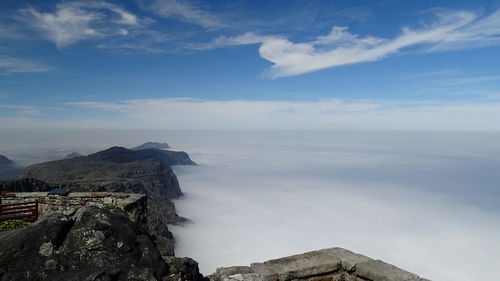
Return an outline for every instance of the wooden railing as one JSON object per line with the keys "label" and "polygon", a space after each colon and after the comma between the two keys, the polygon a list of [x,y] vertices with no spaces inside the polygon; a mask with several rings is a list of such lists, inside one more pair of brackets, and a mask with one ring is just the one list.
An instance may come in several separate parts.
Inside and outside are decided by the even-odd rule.
{"label": "wooden railing", "polygon": [[10,204],[0,204],[0,222],[1,222],[13,219],[19,219],[28,222],[35,222],[38,218],[38,201],[33,202],[20,203]]}

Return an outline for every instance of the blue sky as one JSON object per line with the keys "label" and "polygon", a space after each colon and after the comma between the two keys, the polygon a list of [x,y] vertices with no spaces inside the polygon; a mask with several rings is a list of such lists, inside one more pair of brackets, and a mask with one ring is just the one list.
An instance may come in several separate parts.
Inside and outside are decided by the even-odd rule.
{"label": "blue sky", "polygon": [[163,128],[224,129],[228,128],[403,129],[500,130],[500,1],[192,1],[170,0],[90,1],[7,1],[0,2],[0,128]]}

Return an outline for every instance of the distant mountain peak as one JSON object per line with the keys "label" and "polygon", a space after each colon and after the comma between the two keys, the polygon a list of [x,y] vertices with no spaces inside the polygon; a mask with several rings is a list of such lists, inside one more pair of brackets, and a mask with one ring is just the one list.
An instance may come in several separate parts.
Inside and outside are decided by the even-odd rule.
{"label": "distant mountain peak", "polygon": [[77,152],[71,152],[67,154],[63,159],[72,159],[74,158],[83,156],[83,155]]}
{"label": "distant mountain peak", "polygon": [[0,155],[0,166],[10,166],[14,164],[14,162],[5,156],[4,155]]}
{"label": "distant mountain peak", "polygon": [[[132,150],[122,147],[117,147],[115,146],[99,152],[89,155],[88,158],[101,161],[105,161],[119,163],[135,161],[150,160],[154,160],[159,161],[168,165],[196,165],[189,157],[187,153],[180,151],[173,151],[165,150],[154,148],[147,148],[136,150]],[[84,160],[85,158],[81,159]]]}
{"label": "distant mountain peak", "polygon": [[147,142],[143,144],[133,148],[130,149],[133,150],[138,150],[149,149],[153,148],[154,149],[161,149],[161,150],[170,148],[170,147],[167,143],[153,142]]}
{"label": "distant mountain peak", "polygon": [[16,174],[20,171],[20,168],[15,165],[14,161],[10,160],[10,159],[3,155],[0,155],[0,180],[8,180],[14,178]]}

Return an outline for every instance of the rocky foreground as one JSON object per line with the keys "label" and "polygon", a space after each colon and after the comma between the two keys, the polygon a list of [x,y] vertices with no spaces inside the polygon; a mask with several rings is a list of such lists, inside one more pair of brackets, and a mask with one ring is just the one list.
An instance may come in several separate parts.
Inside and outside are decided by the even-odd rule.
{"label": "rocky foreground", "polygon": [[152,237],[138,225],[128,219],[127,215],[119,209],[107,210],[92,206],[80,208],[74,215],[68,216],[61,214],[56,214],[40,220],[24,228],[12,231],[0,232],[0,280],[4,281],[31,280],[106,281],[138,280],[151,281],[157,280],[168,281],[190,280],[197,281],[206,280],[198,271],[197,263],[190,259],[184,258],[169,257],[164,260]]}
{"label": "rocky foreground", "polygon": [[282,258],[270,260],[262,263],[254,263],[249,266],[238,266],[222,268],[217,269],[216,273],[209,276],[211,281],[289,281],[296,280],[319,281],[430,281],[379,260],[375,260],[342,248],[330,248]]}

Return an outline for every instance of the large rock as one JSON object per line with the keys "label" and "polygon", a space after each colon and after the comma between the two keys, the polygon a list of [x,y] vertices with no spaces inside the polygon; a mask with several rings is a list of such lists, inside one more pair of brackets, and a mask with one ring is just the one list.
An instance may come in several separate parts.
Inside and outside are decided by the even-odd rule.
{"label": "large rock", "polygon": [[199,273],[198,264],[197,262],[190,258],[184,257],[185,258],[175,257],[164,257],[165,262],[168,264],[170,273],[168,278],[164,281],[177,281],[181,280],[192,281],[210,281]]}
{"label": "large rock", "polygon": [[57,214],[41,220],[25,228],[0,234],[0,281],[14,280],[161,280],[169,276],[169,267],[162,258],[151,237],[119,210],[106,210],[95,207],[82,207],[72,216]]}
{"label": "large rock", "polygon": [[297,280],[320,281],[426,281],[415,274],[403,270],[379,260],[374,260],[365,256],[340,248],[331,248],[282,258],[270,260],[262,263],[254,263],[249,266],[238,266],[234,267],[218,268],[216,272],[209,277],[211,281],[288,281]]}

